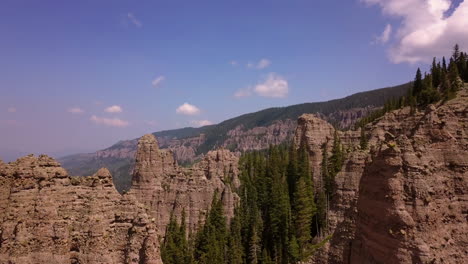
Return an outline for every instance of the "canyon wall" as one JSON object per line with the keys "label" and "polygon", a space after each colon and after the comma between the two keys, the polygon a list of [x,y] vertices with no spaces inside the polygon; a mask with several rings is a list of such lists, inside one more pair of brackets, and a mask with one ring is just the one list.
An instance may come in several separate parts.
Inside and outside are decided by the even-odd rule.
{"label": "canyon wall", "polygon": [[208,152],[202,161],[189,168],[183,168],[178,166],[173,153],[169,150],[159,148],[157,140],[151,133],[140,138],[137,149],[135,170],[133,175],[132,186],[129,192],[148,208],[149,214],[156,218],[157,225],[161,235],[164,235],[166,225],[169,223],[171,213],[180,220],[183,210],[186,214],[187,228],[192,231],[197,230],[198,225],[204,221],[206,213],[210,207],[215,192],[222,199],[226,215],[229,220],[233,215],[235,206],[239,199],[234,190],[239,187],[238,170],[238,157],[226,149],[221,149]]}
{"label": "canyon wall", "polygon": [[[335,191],[330,203],[326,233],[331,235],[329,242],[314,254],[308,263],[465,263],[468,256],[468,198],[468,92],[466,88],[459,92],[457,98],[446,102],[428,106],[424,111],[411,112],[409,107],[393,111],[365,127],[366,135],[369,140],[369,149],[359,149],[360,131],[338,132],[344,148],[346,158],[341,171],[335,177]],[[312,114],[300,117],[294,140],[295,144],[306,143],[310,154],[310,162],[314,168],[314,181],[321,182],[320,170],[316,170],[322,161],[324,142],[329,146],[333,144],[333,131],[330,125]]]}
{"label": "canyon wall", "polygon": [[70,177],[64,169],[53,159],[44,155],[37,157],[31,155],[19,159],[15,162],[7,164],[0,163],[0,263],[36,264],[41,263],[53,264],[72,263],[123,263],[156,264],[162,263],[159,256],[159,244],[155,222],[146,213],[145,209],[132,196],[119,194],[114,187],[110,173],[107,169],[101,169],[95,175],[87,177]]}

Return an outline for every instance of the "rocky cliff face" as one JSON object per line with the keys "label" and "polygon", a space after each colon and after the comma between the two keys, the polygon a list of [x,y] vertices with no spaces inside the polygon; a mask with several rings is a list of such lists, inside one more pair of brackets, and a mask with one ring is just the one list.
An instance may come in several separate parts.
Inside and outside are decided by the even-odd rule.
{"label": "rocky cliff face", "polygon": [[[466,246],[468,242],[468,202],[466,198],[468,190],[468,90],[460,91],[458,97],[443,104],[429,106],[422,112],[410,113],[409,107],[389,113],[366,127],[370,150],[359,150],[359,131],[349,131],[339,133],[343,145],[348,151],[346,160],[340,173],[335,178],[335,193],[330,203],[327,232],[332,235],[330,241],[310,259],[310,263],[464,263],[468,257]],[[323,149],[319,147],[325,143],[332,144],[330,126],[315,116],[307,115],[300,118],[294,143],[306,142],[311,155],[311,164],[315,166],[320,163]]]}
{"label": "rocky cliff face", "polygon": [[239,187],[238,170],[238,157],[229,151],[224,149],[209,152],[202,161],[191,168],[183,168],[178,166],[173,153],[169,150],[159,148],[157,139],[151,133],[139,139],[135,167],[130,194],[135,196],[138,200],[148,208],[150,215],[154,216],[161,235],[165,233],[165,228],[169,221],[172,213],[180,219],[183,209],[186,214],[187,228],[193,231],[197,229],[198,225],[202,222],[216,192],[223,201],[225,212],[228,218],[233,216],[234,208],[239,198],[232,190]]}
{"label": "rocky cliff face", "polygon": [[[98,168],[107,167],[112,173],[116,187],[120,192],[130,189],[131,183],[131,177],[134,166],[133,161],[137,150],[138,139],[120,141],[111,147],[94,153],[73,155],[59,159],[63,166],[73,175],[88,175],[94,173]],[[244,151],[265,149],[271,145],[275,145],[291,141],[294,136],[297,122],[291,119],[275,120],[272,124],[265,126],[256,126],[252,128],[247,128],[243,125],[239,125],[224,132],[226,136],[222,141],[214,146],[214,148],[222,147],[234,151]],[[158,136],[159,147],[163,149],[168,149],[172,151],[176,160],[183,165],[188,165],[200,160],[211,148],[200,149],[211,138],[201,133],[194,136],[184,137]],[[327,115],[321,114],[316,114],[321,118],[341,127],[347,127],[351,126],[360,118],[368,113],[376,107],[369,106],[362,108],[353,108],[346,110],[341,110],[333,112]]]}
{"label": "rocky cliff face", "polygon": [[160,263],[158,238],[155,222],[146,213],[144,208],[130,195],[120,195],[115,189],[108,169],[101,169],[95,175],[87,177],[70,177],[64,169],[53,159],[44,155],[37,157],[30,155],[8,164],[0,163],[0,263],[58,263],[148,263],[155,264]]}

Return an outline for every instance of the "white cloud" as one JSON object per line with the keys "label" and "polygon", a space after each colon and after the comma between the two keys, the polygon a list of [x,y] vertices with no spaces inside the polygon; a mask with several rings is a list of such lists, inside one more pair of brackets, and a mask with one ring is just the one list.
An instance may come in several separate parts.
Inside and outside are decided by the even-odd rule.
{"label": "white cloud", "polygon": [[193,120],[192,119],[191,124],[197,127],[208,126],[206,125],[211,125],[214,123],[208,120]]}
{"label": "white cloud", "polygon": [[9,107],[7,110],[7,112],[12,113],[14,113],[18,110],[14,107]]}
{"label": "white cloud", "polygon": [[154,87],[158,87],[161,83],[162,82],[165,80],[165,76],[160,76],[156,78],[152,81],[152,86]]}
{"label": "white cloud", "polygon": [[121,113],[123,110],[120,106],[116,105],[112,105],[114,106],[107,107],[104,111],[108,113]]}
{"label": "white cloud", "polygon": [[143,25],[140,20],[137,19],[133,13],[128,13],[127,15],[127,19],[134,25],[139,28],[141,28]]}
{"label": "white cloud", "polygon": [[386,44],[390,39],[390,37],[392,32],[392,28],[391,24],[387,24],[384,30],[381,34],[380,36],[376,37],[374,41],[371,43],[376,44]]}
{"label": "white cloud", "polygon": [[74,108],[69,108],[67,111],[70,113],[75,114],[79,114],[84,113],[84,110],[78,107],[72,107]]}
{"label": "white cloud", "polygon": [[115,127],[125,127],[129,125],[129,122],[116,118],[108,118],[98,117],[94,115],[92,116],[91,116],[90,120],[97,124]]}
{"label": "white cloud", "polygon": [[267,59],[262,59],[258,62],[257,67],[257,69],[262,69],[266,68],[271,65],[271,61]]}
{"label": "white cloud", "polygon": [[248,97],[252,95],[251,87],[247,87],[249,88],[241,89],[240,89],[234,93],[234,97],[239,98]]}
{"label": "white cloud", "polygon": [[176,113],[186,115],[196,115],[200,113],[200,109],[195,106],[188,103],[184,103],[176,109]]}
{"label": "white cloud", "polygon": [[452,14],[447,14],[453,3],[449,0],[360,0],[370,5],[377,5],[381,8],[384,15],[391,17],[399,18],[401,22],[400,26],[395,30],[395,40],[389,48],[388,52],[390,60],[395,63],[407,62],[412,63],[429,61],[435,56],[440,57],[449,54],[454,44],[459,43],[462,49],[468,47],[468,1],[461,2],[458,7],[454,8]]}
{"label": "white cloud", "polygon": [[287,80],[280,76],[274,73],[269,73],[271,74],[268,74],[265,80],[254,87],[254,90],[258,95],[266,97],[282,98],[286,96],[287,96],[288,92],[289,92],[289,88]]}
{"label": "white cloud", "polygon": [[238,65],[238,62],[234,60],[233,60],[229,62],[231,64],[229,65],[236,66]]}
{"label": "white cloud", "polygon": [[269,60],[264,58],[257,63],[254,63],[250,62],[246,65],[247,67],[247,68],[264,69],[270,66],[273,63]]}

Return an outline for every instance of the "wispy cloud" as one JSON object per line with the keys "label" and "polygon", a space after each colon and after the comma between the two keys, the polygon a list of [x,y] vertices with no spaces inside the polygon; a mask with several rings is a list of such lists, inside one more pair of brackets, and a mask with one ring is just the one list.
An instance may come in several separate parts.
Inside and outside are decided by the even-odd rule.
{"label": "wispy cloud", "polygon": [[264,69],[270,66],[273,63],[269,60],[264,58],[262,59],[256,63],[250,62],[246,64],[247,68],[262,69]]}
{"label": "wispy cloud", "polygon": [[73,108],[69,108],[67,111],[70,113],[75,114],[79,114],[84,113],[84,110],[78,107],[71,107]]}
{"label": "wispy cloud", "polygon": [[14,113],[18,110],[14,107],[9,107],[8,109],[7,107],[7,112],[12,113]]}
{"label": "wispy cloud", "polygon": [[208,126],[206,125],[211,125],[214,123],[208,120],[193,120],[192,119],[191,124],[197,127]]}
{"label": "wispy cloud", "polygon": [[163,75],[159,76],[152,81],[152,86],[156,88],[157,87],[165,80],[165,76],[161,76]]}
{"label": "wispy cloud", "polygon": [[375,38],[372,42],[372,44],[386,44],[390,39],[390,38],[392,31],[392,26],[389,24],[387,24],[383,32],[382,32],[380,36],[375,37]]}
{"label": "wispy cloud", "polygon": [[126,17],[127,17],[128,21],[134,25],[135,26],[139,28],[141,28],[143,25],[141,21],[137,19],[133,13],[128,13]]}
{"label": "wispy cloud", "polygon": [[188,103],[184,103],[176,109],[176,113],[186,115],[196,115],[200,113],[200,109],[194,105],[192,105]]}
{"label": "wispy cloud", "polygon": [[240,89],[235,92],[234,95],[235,98],[241,98],[248,97],[252,95],[252,90],[251,92],[252,88],[251,87],[247,87],[249,88]]}
{"label": "wispy cloud", "polygon": [[238,62],[234,60],[232,60],[228,63],[233,66],[237,66],[238,64]]}
{"label": "wispy cloud", "polygon": [[440,57],[449,53],[455,43],[459,43],[462,48],[468,48],[468,1],[464,1],[459,3],[458,7],[454,6],[454,1],[446,0],[360,0],[369,5],[377,5],[381,8],[384,15],[390,17],[402,20],[398,27],[394,29],[394,40],[388,49],[389,59],[395,63],[400,63],[404,62],[413,63],[426,61],[430,61],[434,56]]}
{"label": "wispy cloud", "polygon": [[108,107],[105,109],[104,110],[105,112],[110,113],[119,113],[123,112],[123,111],[122,107],[121,107],[117,105],[113,105],[113,106]]}
{"label": "wispy cloud", "polygon": [[157,122],[155,121],[145,121],[144,123],[149,126],[153,126],[153,127],[157,125]]}
{"label": "wispy cloud", "polygon": [[103,125],[115,127],[125,127],[129,125],[129,122],[122,120],[118,118],[109,118],[99,117],[94,115],[89,119],[93,122],[100,125]]}
{"label": "wispy cloud", "polygon": [[288,81],[275,73],[269,73],[263,81],[257,84],[254,88],[255,93],[256,93],[260,96],[266,97],[281,98],[286,97],[289,91],[289,88]]}

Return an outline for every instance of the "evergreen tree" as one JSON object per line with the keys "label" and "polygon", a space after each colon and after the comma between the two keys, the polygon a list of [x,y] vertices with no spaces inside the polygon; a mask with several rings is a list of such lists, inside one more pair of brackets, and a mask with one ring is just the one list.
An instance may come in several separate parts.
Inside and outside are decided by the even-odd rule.
{"label": "evergreen tree", "polygon": [[226,233],[226,220],[223,211],[222,203],[217,194],[219,193],[215,192],[210,210],[204,225],[201,231],[197,235],[194,252],[194,256],[198,263],[215,264],[225,262],[225,251],[227,234]]}
{"label": "evergreen tree", "polygon": [[320,191],[317,198],[317,213],[314,219],[315,219],[315,225],[313,226],[315,229],[315,235],[319,235],[323,234],[323,230],[325,230],[327,226],[327,200],[326,195],[324,191]]}
{"label": "evergreen tree", "polygon": [[259,263],[259,254],[260,248],[259,243],[260,245],[260,239],[257,233],[256,227],[254,226],[253,225],[249,243],[248,262],[250,264],[255,264]]}
{"label": "evergreen tree", "polygon": [[322,147],[322,157],[321,170],[323,186],[327,195],[331,194],[332,185],[329,174],[328,161],[328,145],[329,144],[325,143],[324,144]]}
{"label": "evergreen tree", "polygon": [[461,54],[460,52],[460,58],[458,63],[458,67],[460,76],[464,82],[468,82],[468,65],[467,58],[468,60],[467,54],[462,52]]}
{"label": "evergreen tree", "polygon": [[450,89],[448,90],[447,97],[449,99],[453,98],[458,90],[460,89],[463,84],[461,82],[458,70],[458,68],[455,63],[451,63],[449,70],[448,77],[450,84]]}
{"label": "evergreen tree", "polygon": [[436,59],[434,56],[431,69],[432,81],[432,86],[436,88],[439,86],[440,82],[440,77],[441,79],[440,72],[440,65],[439,67],[436,63]]}
{"label": "evergreen tree", "polygon": [[292,235],[290,239],[289,246],[289,251],[288,249],[289,254],[289,258],[291,263],[295,263],[301,259],[300,254],[301,254],[300,251],[301,250],[295,235]]}
{"label": "evergreen tree", "polygon": [[294,238],[295,240],[297,236],[297,243],[299,244],[300,254],[301,257],[304,257],[305,251],[312,237],[311,236],[312,218],[314,214],[315,208],[313,198],[309,196],[308,192],[308,188],[304,178],[302,176],[297,183],[297,189],[294,196],[295,204],[296,208],[295,209],[294,219],[296,235]]}
{"label": "evergreen tree", "polygon": [[290,147],[289,162],[287,170],[287,178],[289,190],[290,198],[291,203],[293,200],[293,195],[295,191],[295,185],[298,178],[299,178],[298,173],[298,152],[292,144],[291,149]]}
{"label": "evergreen tree", "polygon": [[368,140],[365,132],[365,128],[363,125],[361,128],[360,142],[360,146],[362,150],[363,150],[367,149],[368,145]]}
{"label": "evergreen tree", "polygon": [[238,207],[235,210],[234,216],[231,220],[230,229],[228,240],[227,249],[227,264],[242,264],[243,262],[244,253],[242,243],[242,229],[240,211]]}
{"label": "evergreen tree", "polygon": [[452,57],[454,62],[457,62],[460,56],[460,54],[459,45],[457,44],[456,43],[453,50]]}
{"label": "evergreen tree", "polygon": [[443,72],[441,72],[441,81],[439,90],[443,95],[447,94],[450,89],[450,82],[448,78],[447,73]]}
{"label": "evergreen tree", "polygon": [[420,94],[423,89],[423,87],[422,76],[421,71],[418,67],[415,78],[413,85],[413,89],[412,90],[413,94],[412,95],[416,97]]}
{"label": "evergreen tree", "polygon": [[[340,171],[343,163],[343,155],[341,142],[339,136],[338,138],[338,133],[336,129],[334,132],[334,139],[332,149],[332,155],[330,158],[330,175],[331,173],[333,179],[332,179],[334,182],[334,178],[339,171]],[[392,101],[390,101],[387,108],[392,111]]]}
{"label": "evergreen tree", "polygon": [[442,62],[442,68],[443,72],[447,73],[447,67],[445,57],[443,57]]}
{"label": "evergreen tree", "polygon": [[186,235],[185,216],[185,211],[182,214],[181,224],[179,226],[176,219],[172,214],[168,225],[166,228],[166,233],[161,248],[161,257],[164,262],[168,264],[189,263],[191,262],[187,239]]}

